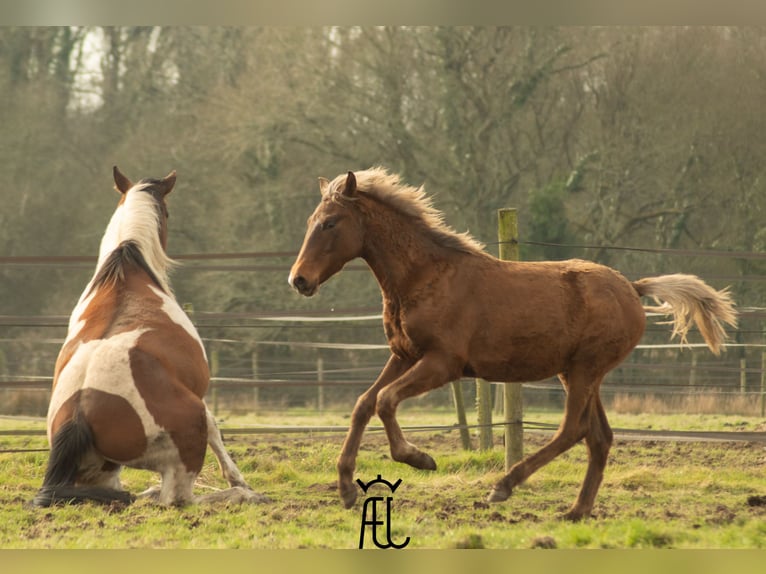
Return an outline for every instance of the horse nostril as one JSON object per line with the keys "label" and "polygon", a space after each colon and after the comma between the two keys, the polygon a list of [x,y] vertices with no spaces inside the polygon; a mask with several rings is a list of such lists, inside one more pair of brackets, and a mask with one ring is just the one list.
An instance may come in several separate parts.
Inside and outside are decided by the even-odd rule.
{"label": "horse nostril", "polygon": [[312,295],[316,292],[317,288],[316,284],[307,279],[301,275],[289,276],[289,281],[293,288],[295,288],[300,294],[308,297]]}
{"label": "horse nostril", "polygon": [[299,276],[294,277],[292,282],[294,287],[299,291],[302,292],[306,289],[307,285],[307,280],[303,276],[297,275]]}

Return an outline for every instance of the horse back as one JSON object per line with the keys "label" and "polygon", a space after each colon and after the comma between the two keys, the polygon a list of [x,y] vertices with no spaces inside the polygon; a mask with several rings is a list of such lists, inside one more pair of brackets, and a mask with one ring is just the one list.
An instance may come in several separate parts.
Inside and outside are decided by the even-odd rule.
{"label": "horse back", "polygon": [[[499,262],[487,278],[495,287],[490,298],[498,301],[493,312],[484,314],[483,320],[492,327],[484,332],[491,337],[501,337],[508,341],[508,366],[504,371],[515,380],[538,379],[568,371],[575,364],[588,364],[594,372],[605,372],[623,359],[637,343],[644,331],[645,317],[638,295],[628,280],[618,272],[605,266],[581,260],[569,260],[558,262]],[[488,337],[481,336],[485,344]]]}
{"label": "horse back", "polygon": [[458,263],[442,268],[440,278],[424,282],[425,288],[399,308],[389,305],[383,315],[394,354],[410,354],[415,360],[431,349],[458,356],[464,368],[454,376],[479,376],[489,380],[506,381],[539,380],[566,371],[573,362],[592,360],[595,368],[621,361],[643,335],[645,317],[638,295],[628,280],[616,271],[598,264],[579,260],[556,262],[506,262],[487,256],[461,256]]}
{"label": "horse back", "polygon": [[194,444],[175,445],[181,453],[190,453],[194,468],[204,455],[206,428],[204,404],[202,400],[209,384],[209,372],[203,346],[194,328],[173,297],[165,293],[151,282],[134,280],[123,285],[101,288],[84,299],[57,360],[48,418],[49,438],[79,412],[92,428],[96,449],[108,459],[126,463],[140,459],[150,442],[160,437],[172,448],[168,435]]}

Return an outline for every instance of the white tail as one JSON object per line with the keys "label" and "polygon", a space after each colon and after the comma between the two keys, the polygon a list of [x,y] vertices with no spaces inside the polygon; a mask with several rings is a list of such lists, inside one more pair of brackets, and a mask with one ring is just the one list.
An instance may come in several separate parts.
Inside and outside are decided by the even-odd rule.
{"label": "white tail", "polygon": [[723,324],[727,324],[733,327],[737,326],[737,314],[728,289],[717,291],[695,276],[682,274],[673,274],[650,278],[635,281],[633,285],[639,295],[653,297],[659,306],[643,306],[647,312],[655,312],[672,316],[673,331],[671,336],[679,336],[681,343],[686,343],[686,336],[692,324],[696,324],[706,343],[713,353],[718,355],[723,348],[727,337]]}

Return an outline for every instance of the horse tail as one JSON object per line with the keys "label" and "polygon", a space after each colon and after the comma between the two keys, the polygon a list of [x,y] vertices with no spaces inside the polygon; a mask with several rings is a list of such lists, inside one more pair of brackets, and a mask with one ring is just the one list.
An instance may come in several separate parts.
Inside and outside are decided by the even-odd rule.
{"label": "horse tail", "polygon": [[74,416],[61,427],[53,438],[47,467],[42,486],[31,503],[36,506],[47,507],[57,503],[82,502],[88,500],[104,503],[118,502],[131,503],[134,499],[128,492],[102,487],[75,486],[78,471],[83,458],[89,450],[93,448],[94,442],[92,431],[87,423],[76,411]]}
{"label": "horse tail", "polygon": [[658,306],[644,306],[644,310],[672,316],[673,331],[671,337],[678,335],[682,344],[686,344],[686,335],[692,324],[696,324],[706,343],[713,353],[718,355],[723,348],[727,337],[723,324],[727,324],[735,328],[737,324],[737,313],[728,288],[717,291],[695,276],[682,274],[673,274],[650,278],[646,278],[633,282],[633,286],[639,295],[653,297]]}

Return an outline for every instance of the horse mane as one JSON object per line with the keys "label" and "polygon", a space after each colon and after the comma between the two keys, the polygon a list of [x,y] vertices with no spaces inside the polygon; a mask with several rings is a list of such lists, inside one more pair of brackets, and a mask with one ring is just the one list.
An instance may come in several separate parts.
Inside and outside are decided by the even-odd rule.
{"label": "horse mane", "polygon": [[[369,169],[354,172],[357,183],[357,190],[389,206],[399,212],[422,222],[435,241],[442,246],[470,253],[484,250],[484,245],[475,239],[467,232],[459,233],[445,223],[443,213],[434,207],[432,199],[426,195],[424,186],[414,187],[401,183],[399,175],[390,173],[383,167],[374,167]],[[341,174],[332,181],[329,188],[334,199],[339,198],[346,180],[346,174]]]}
{"label": "horse mane", "polygon": [[126,267],[132,267],[139,268],[146,272],[154,283],[159,287],[164,290],[163,284],[161,280],[155,272],[149,265],[143,255],[138,244],[134,241],[130,240],[123,242],[109,254],[104,262],[99,267],[91,283],[89,292],[93,291],[99,287],[112,285],[125,280],[125,271]]}
{"label": "horse mane", "polygon": [[175,263],[165,252],[159,237],[160,214],[157,202],[152,193],[152,187],[157,181],[145,179],[139,182],[126,193],[110,221],[101,243],[96,273],[91,283],[91,290],[98,286],[124,279],[124,269],[128,264],[143,269],[164,292],[171,293],[168,275]]}

